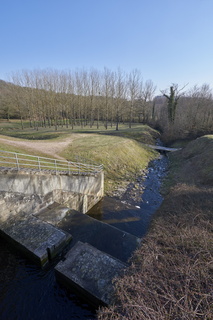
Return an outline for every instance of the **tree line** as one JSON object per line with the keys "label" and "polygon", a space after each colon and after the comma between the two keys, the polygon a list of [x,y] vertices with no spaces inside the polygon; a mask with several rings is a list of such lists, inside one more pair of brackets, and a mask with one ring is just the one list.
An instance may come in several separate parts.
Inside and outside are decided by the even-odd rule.
{"label": "tree line", "polygon": [[120,122],[128,122],[130,127],[133,121],[141,122],[148,117],[150,106],[153,99],[156,88],[151,80],[143,81],[140,71],[134,70],[128,74],[119,69],[115,72],[105,68],[101,73],[97,69],[69,71],[46,70],[22,71],[11,74],[11,83],[9,95],[7,97],[7,112],[9,116],[15,113],[17,117],[21,119],[22,124],[24,119],[29,119],[31,125],[37,128],[40,126],[53,126],[54,124],[56,131],[59,125],[72,126],[79,125],[84,126],[88,125],[91,127],[95,125],[99,127],[101,120],[106,129],[115,122],[117,130]]}
{"label": "tree line", "polygon": [[102,124],[107,128],[115,123],[117,131],[121,122],[128,123],[130,128],[134,122],[147,123],[152,125],[171,135],[183,136],[189,133],[203,132],[207,133],[213,131],[213,107],[212,90],[209,85],[195,86],[184,92],[185,87],[180,89],[177,84],[172,84],[169,89],[161,91],[162,95],[155,97],[156,87],[151,80],[144,80],[140,71],[135,69],[128,73],[118,68],[115,72],[105,67],[102,71],[92,68],[88,70],[81,69],[62,71],[50,69],[40,70],[24,70],[12,73],[6,91],[0,96],[0,116],[6,118],[15,117],[20,119],[23,127],[25,120],[29,120],[31,126],[38,130],[41,127],[54,126],[56,131],[60,125],[74,128],[77,125],[83,126],[98,127]]}

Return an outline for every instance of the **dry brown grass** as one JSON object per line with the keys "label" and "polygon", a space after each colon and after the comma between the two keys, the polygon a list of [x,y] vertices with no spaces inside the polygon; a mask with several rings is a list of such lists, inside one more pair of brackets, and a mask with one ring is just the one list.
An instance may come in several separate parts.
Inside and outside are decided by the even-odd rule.
{"label": "dry brown grass", "polygon": [[163,204],[154,219],[149,233],[144,240],[140,248],[137,250],[132,258],[130,267],[126,272],[124,277],[115,281],[116,293],[115,306],[99,310],[99,320],[118,320],[122,319],[141,320],[213,320],[213,214],[212,210],[213,206],[213,189],[210,185],[206,186],[198,184],[189,184],[182,182],[176,184],[170,191],[166,197]]}

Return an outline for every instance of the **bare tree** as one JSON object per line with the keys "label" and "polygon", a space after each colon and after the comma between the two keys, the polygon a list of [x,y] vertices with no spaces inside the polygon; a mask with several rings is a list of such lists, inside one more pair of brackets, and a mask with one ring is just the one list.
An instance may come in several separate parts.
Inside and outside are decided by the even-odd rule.
{"label": "bare tree", "polygon": [[156,87],[152,81],[153,80],[148,80],[143,83],[141,87],[140,104],[141,111],[140,112],[142,117],[142,121],[145,123],[147,123],[152,117],[153,111],[151,107],[153,107],[153,102],[154,94],[156,90]]}
{"label": "bare tree", "polygon": [[[96,103],[97,99],[96,98],[99,94],[100,90],[99,83],[99,75],[97,70],[93,69],[91,69],[89,73],[88,82],[88,91],[90,103],[90,108],[89,106],[90,112],[90,127],[92,127],[94,122],[95,111],[97,111],[96,108]],[[97,115],[99,115],[99,109]]]}
{"label": "bare tree", "polygon": [[131,128],[132,124],[133,116],[134,112],[135,104],[140,95],[141,84],[142,82],[141,77],[141,73],[139,70],[135,69],[129,74],[128,85],[129,97],[130,101],[129,106],[129,128]]}
{"label": "bare tree", "polygon": [[126,74],[120,69],[119,68],[116,74],[115,89],[115,114],[116,126],[116,130],[118,130],[118,126],[120,121],[122,117],[122,112],[123,112],[122,108],[123,108],[126,97],[127,90],[126,81]]}
{"label": "bare tree", "polygon": [[23,83],[23,79],[21,75],[21,72],[13,72],[11,76],[11,80],[14,85],[12,86],[10,91],[11,93],[10,97],[14,106],[14,107],[18,112],[21,122],[21,128],[24,129],[24,125],[23,122],[25,114],[24,101],[24,94]]}
{"label": "bare tree", "polygon": [[206,130],[210,133],[213,128],[213,99],[212,90],[208,84],[204,84],[200,87],[196,85],[187,93],[187,97],[185,103],[187,107],[185,111],[187,117],[187,125],[189,130],[193,132],[198,131],[202,132]]}

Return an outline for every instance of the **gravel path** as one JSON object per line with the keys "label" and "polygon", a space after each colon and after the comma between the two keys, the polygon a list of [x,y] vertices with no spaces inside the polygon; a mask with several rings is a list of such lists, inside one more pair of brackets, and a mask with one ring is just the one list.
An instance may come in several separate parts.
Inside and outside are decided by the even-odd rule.
{"label": "gravel path", "polygon": [[2,142],[9,145],[23,147],[29,149],[29,154],[31,149],[32,150],[45,153],[52,157],[65,160],[64,159],[64,158],[58,155],[58,154],[71,144],[73,140],[74,140],[78,137],[86,136],[82,134],[74,135],[76,134],[71,134],[71,135],[61,140],[53,141],[43,141],[37,140],[31,141],[33,140],[22,140],[14,138],[1,138],[0,136],[0,143]]}

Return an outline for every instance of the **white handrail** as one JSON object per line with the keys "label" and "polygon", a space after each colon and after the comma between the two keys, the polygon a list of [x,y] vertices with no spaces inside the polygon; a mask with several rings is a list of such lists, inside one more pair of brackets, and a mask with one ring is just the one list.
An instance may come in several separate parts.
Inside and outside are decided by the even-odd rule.
{"label": "white handrail", "polygon": [[70,175],[74,173],[83,174],[81,173],[92,174],[97,173],[103,171],[103,165],[95,165],[69,161],[50,158],[40,157],[26,154],[16,153],[0,150],[0,167],[13,168],[19,171],[29,169],[33,171],[49,171],[53,174],[66,174]]}

